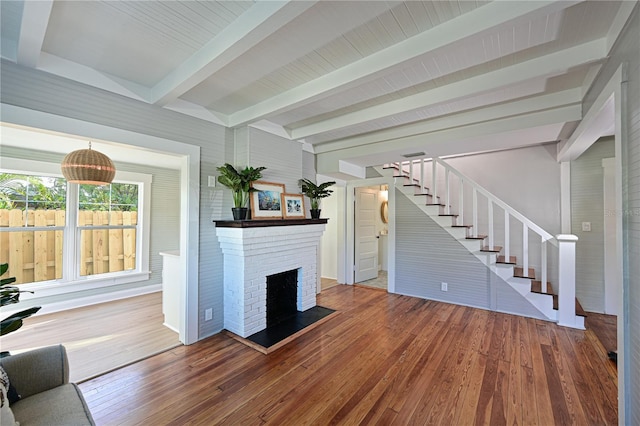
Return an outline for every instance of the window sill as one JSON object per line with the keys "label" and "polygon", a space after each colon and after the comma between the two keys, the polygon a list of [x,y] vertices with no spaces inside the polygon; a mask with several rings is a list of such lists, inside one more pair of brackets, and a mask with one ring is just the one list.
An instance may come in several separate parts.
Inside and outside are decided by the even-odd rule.
{"label": "window sill", "polygon": [[74,281],[63,282],[59,281],[51,281],[27,284],[28,285],[19,285],[19,288],[24,291],[34,292],[33,294],[25,292],[21,294],[21,301],[27,301],[31,299],[36,299],[95,289],[105,288],[135,282],[145,281],[149,279],[150,275],[149,271],[143,272],[132,272],[124,274],[120,273],[116,274],[106,274],[99,277],[89,277]]}

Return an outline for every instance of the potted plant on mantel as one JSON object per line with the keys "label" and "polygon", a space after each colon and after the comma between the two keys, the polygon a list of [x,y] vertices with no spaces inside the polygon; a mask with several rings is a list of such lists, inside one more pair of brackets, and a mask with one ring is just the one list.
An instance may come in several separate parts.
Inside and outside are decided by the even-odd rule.
{"label": "potted plant on mantel", "polygon": [[333,191],[328,188],[336,183],[335,181],[326,182],[318,185],[308,179],[300,179],[298,183],[303,194],[310,198],[311,206],[310,212],[312,219],[319,219],[321,210],[319,206],[320,199],[330,196]]}
{"label": "potted plant on mantel", "polygon": [[218,177],[218,182],[232,190],[234,207],[232,209],[234,220],[245,220],[248,211],[247,207],[250,192],[256,191],[251,187],[251,183],[263,177],[261,173],[267,167],[259,167],[255,168],[246,166],[244,170],[238,170],[228,162],[222,166],[216,169],[221,173]]}

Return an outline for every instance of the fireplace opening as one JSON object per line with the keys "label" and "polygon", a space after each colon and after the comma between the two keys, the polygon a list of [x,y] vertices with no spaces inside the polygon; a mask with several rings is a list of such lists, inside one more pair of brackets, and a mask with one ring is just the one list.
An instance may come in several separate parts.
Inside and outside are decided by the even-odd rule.
{"label": "fireplace opening", "polygon": [[298,270],[291,270],[267,276],[267,286],[266,317],[267,327],[273,326],[297,314],[297,298]]}

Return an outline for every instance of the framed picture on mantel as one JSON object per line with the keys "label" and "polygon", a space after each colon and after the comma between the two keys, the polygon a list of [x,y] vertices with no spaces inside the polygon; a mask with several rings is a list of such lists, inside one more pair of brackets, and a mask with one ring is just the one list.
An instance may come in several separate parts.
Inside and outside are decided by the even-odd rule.
{"label": "framed picture on mantel", "polygon": [[305,217],[304,198],[302,194],[289,194],[283,193],[281,196],[281,200],[283,211],[283,217],[286,219],[304,219]]}
{"label": "framed picture on mantel", "polygon": [[251,219],[267,219],[282,218],[283,216],[281,194],[285,193],[285,185],[276,183],[260,181],[254,181],[251,186],[257,191],[251,192],[250,202],[251,208]]}

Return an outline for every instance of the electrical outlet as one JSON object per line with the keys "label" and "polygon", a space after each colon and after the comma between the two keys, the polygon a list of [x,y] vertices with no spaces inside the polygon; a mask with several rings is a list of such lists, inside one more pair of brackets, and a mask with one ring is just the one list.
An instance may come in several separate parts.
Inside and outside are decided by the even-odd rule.
{"label": "electrical outlet", "polygon": [[448,283],[444,282],[442,282],[441,285],[441,291],[445,291],[444,292],[448,291]]}
{"label": "electrical outlet", "polygon": [[215,187],[216,185],[216,180],[215,176],[208,176],[208,187]]}
{"label": "electrical outlet", "polygon": [[585,232],[591,232],[591,223],[589,222],[582,222],[582,231]]}
{"label": "electrical outlet", "polygon": [[213,312],[212,308],[209,308],[205,310],[205,321],[207,321],[212,320],[212,316]]}

